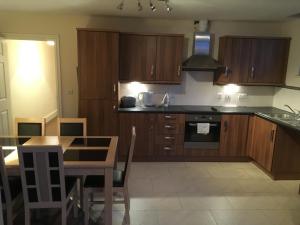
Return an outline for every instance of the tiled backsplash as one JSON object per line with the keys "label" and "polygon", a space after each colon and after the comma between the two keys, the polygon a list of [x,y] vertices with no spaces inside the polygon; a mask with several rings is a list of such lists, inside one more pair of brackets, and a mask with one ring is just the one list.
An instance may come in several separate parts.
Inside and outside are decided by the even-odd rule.
{"label": "tiled backsplash", "polygon": [[168,92],[170,96],[170,101],[172,105],[211,105],[234,106],[272,106],[275,92],[275,88],[271,87],[265,87],[239,86],[229,85],[223,86],[213,85],[213,74],[210,72],[183,72],[183,79],[181,85],[169,85],[147,84],[143,84],[135,82],[133,83],[120,83],[120,97],[127,95],[137,97],[139,92],[147,91],[151,91],[155,93],[154,100],[156,104],[160,103],[165,92]]}

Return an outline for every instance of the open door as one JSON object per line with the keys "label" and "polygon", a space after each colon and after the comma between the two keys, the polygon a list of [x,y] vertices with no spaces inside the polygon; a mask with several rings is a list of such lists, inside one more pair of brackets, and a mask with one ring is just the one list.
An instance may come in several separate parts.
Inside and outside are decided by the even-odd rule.
{"label": "open door", "polygon": [[11,134],[10,119],[10,107],[9,90],[8,77],[6,65],[8,64],[6,62],[4,41],[0,36],[0,135],[9,135]]}

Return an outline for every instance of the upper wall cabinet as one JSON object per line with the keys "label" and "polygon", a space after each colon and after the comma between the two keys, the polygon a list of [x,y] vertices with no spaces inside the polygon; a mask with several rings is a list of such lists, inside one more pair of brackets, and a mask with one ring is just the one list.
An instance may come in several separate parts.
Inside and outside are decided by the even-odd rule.
{"label": "upper wall cabinet", "polygon": [[182,59],[183,39],[184,41],[183,35],[148,35],[140,34],[120,33],[120,70],[119,79],[121,82],[138,81],[149,83],[181,83],[181,67]]}
{"label": "upper wall cabinet", "polygon": [[226,36],[220,38],[219,51],[219,60],[225,67],[225,72],[215,76],[215,84],[223,84],[234,83],[244,85],[272,85],[277,86],[284,85],[285,81],[288,58],[290,42],[290,38],[286,38],[248,37]]}

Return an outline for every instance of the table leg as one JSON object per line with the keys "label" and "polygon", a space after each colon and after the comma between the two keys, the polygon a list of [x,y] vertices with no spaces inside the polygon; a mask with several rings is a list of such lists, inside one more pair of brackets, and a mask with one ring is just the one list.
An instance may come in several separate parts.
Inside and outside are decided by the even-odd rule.
{"label": "table leg", "polygon": [[105,215],[104,217],[105,225],[112,225],[112,211],[113,193],[113,168],[106,168],[105,171]]}

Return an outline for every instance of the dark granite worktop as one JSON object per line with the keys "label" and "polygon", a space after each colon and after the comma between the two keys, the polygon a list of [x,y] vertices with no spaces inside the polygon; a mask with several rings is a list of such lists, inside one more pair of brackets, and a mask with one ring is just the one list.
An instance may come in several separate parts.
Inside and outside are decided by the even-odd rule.
{"label": "dark granite worktop", "polygon": [[168,107],[146,107],[124,108],[120,108],[117,110],[121,113],[173,113],[196,114],[244,114],[249,115],[254,114],[277,124],[283,126],[291,128],[300,132],[300,124],[296,125],[272,116],[272,114],[290,114],[289,112],[273,107],[234,107],[212,106],[206,106],[184,105],[171,105]]}

